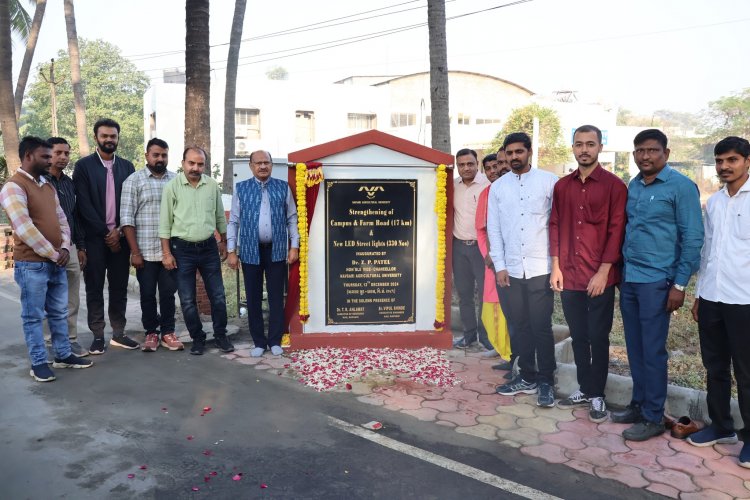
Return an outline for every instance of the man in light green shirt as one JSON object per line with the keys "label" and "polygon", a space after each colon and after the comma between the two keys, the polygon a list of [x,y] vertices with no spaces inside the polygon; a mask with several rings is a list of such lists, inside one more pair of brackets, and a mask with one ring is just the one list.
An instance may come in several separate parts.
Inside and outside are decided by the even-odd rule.
{"label": "man in light green shirt", "polygon": [[[161,203],[159,233],[162,249],[162,263],[167,270],[176,269],[177,285],[184,319],[193,342],[190,353],[196,355],[204,354],[206,336],[196,304],[196,271],[201,274],[211,306],[211,313],[216,346],[223,352],[231,352],[235,349],[226,336],[227,317],[226,300],[220,262],[226,259],[226,231],[227,225],[219,187],[213,179],[203,174],[206,162],[206,155],[202,148],[193,146],[185,149],[182,162],[183,172],[179,174],[165,186]],[[217,243],[215,236],[217,230],[222,239]]]}

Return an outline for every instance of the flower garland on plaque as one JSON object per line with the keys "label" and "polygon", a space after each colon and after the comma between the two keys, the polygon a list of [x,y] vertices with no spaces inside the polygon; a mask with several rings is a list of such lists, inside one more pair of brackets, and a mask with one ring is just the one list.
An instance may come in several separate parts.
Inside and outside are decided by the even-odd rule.
{"label": "flower garland on plaque", "polygon": [[298,226],[300,236],[299,261],[299,281],[300,285],[299,300],[299,314],[300,320],[305,324],[309,318],[308,289],[308,236],[307,189],[322,182],[323,178],[322,165],[309,169],[305,163],[298,163],[296,166],[296,183]]}
{"label": "flower garland on plaque", "polygon": [[437,218],[437,243],[436,284],[436,308],[434,326],[435,330],[442,330],[445,325],[445,309],[444,305],[445,289],[445,270],[446,248],[446,238],[445,234],[446,222],[447,197],[446,192],[447,179],[446,164],[441,164],[437,167],[436,176],[436,186],[435,211]]}

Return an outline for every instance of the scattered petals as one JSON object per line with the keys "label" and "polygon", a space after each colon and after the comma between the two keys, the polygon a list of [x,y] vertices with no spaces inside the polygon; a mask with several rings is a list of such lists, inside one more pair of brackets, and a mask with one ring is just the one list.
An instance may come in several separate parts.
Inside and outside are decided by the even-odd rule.
{"label": "scattered petals", "polygon": [[372,421],[361,425],[365,428],[372,430],[379,430],[383,428],[383,424],[380,422],[376,421]]}
{"label": "scattered petals", "polygon": [[238,473],[232,477],[233,481],[238,481],[242,479],[242,473]]}
{"label": "scattered petals", "polygon": [[458,379],[453,371],[444,351],[428,347],[415,350],[384,348],[345,349],[328,347],[296,351],[290,367],[296,371],[300,382],[318,391],[329,391],[342,386],[351,391],[351,380],[372,375],[407,376],[415,382],[438,387],[452,387],[458,383]]}
{"label": "scattered petals", "polygon": [[163,407],[162,406],[161,411],[166,412],[167,412],[168,408],[167,407]]}
{"label": "scattered petals", "polygon": [[348,383],[347,382],[345,386],[347,390],[352,390],[352,384]]}
{"label": "scattered petals", "polygon": [[147,470],[148,466],[147,468],[147,465],[142,465],[138,468],[140,468],[140,470]]}
{"label": "scattered petals", "polygon": [[190,489],[195,492],[196,492],[200,490],[200,488],[196,486],[194,486]]}
{"label": "scattered petals", "polygon": [[215,471],[211,471],[210,474],[210,476],[217,476],[218,473]]}
{"label": "scattered petals", "polygon": [[207,406],[203,408],[203,412],[207,413],[211,411],[212,409],[213,408]]}
{"label": "scattered petals", "polygon": [[131,473],[126,476],[130,479],[131,479],[135,478],[135,474]]}
{"label": "scattered petals", "polygon": [[210,476],[204,476],[204,482],[209,482],[211,478]]}
{"label": "scattered petals", "polygon": [[261,483],[260,486],[261,489],[264,489],[268,488],[268,485],[264,483]]}
{"label": "scattered petals", "polygon": [[189,435],[185,438],[188,440],[189,440],[189,441],[194,439],[194,436],[193,435]]}
{"label": "scattered petals", "polygon": [[206,456],[211,456],[212,454],[213,453],[209,450],[205,450],[201,453]]}

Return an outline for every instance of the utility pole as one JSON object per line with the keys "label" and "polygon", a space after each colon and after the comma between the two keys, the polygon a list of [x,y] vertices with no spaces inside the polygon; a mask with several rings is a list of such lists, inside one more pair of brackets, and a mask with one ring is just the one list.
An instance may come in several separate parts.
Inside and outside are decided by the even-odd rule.
{"label": "utility pole", "polygon": [[41,77],[50,85],[51,105],[52,133],[53,138],[54,137],[58,136],[57,116],[56,93],[56,86],[65,80],[55,81],[54,72],[54,68],[55,60],[52,58],[49,73],[49,77],[48,79],[40,69]]}

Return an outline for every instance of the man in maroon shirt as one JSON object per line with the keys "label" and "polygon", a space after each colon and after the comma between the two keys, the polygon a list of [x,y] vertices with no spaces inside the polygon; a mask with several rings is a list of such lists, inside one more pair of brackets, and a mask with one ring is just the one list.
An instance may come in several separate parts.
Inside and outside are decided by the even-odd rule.
{"label": "man in maroon shirt", "polygon": [[624,237],[627,188],[622,180],[602,168],[598,161],[598,155],[602,149],[602,132],[593,125],[583,125],[574,132],[573,152],[578,164],[578,169],[557,182],[554,189],[549,227],[550,253],[552,260],[550,283],[554,291],[560,292],[563,311],[571,333],[574,357],[580,389],[557,403],[558,407],[567,408],[590,405],[589,417],[592,422],[601,422],[608,418],[604,396],[609,360],[609,339],[613,318],[615,286],[620,280],[621,249]]}

